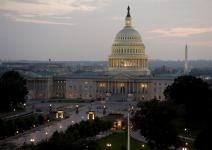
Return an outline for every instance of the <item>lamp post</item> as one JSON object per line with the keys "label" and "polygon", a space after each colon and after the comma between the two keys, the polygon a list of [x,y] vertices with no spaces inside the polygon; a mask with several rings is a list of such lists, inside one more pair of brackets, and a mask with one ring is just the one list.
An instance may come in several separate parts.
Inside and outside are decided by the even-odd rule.
{"label": "lamp post", "polygon": [[26,108],[26,103],[23,103],[23,106],[25,110]]}
{"label": "lamp post", "polygon": [[46,130],[45,135],[46,135],[46,139],[47,141],[48,132]]}
{"label": "lamp post", "polygon": [[61,125],[60,123],[59,128],[62,129],[62,124]]}
{"label": "lamp post", "polygon": [[31,144],[34,144],[35,143],[35,139],[33,138],[30,139]]}
{"label": "lamp post", "polygon": [[103,115],[107,114],[106,113],[106,106],[104,104],[103,109]]}
{"label": "lamp post", "polygon": [[52,113],[52,104],[49,104],[49,113]]}
{"label": "lamp post", "polygon": [[79,112],[79,105],[76,105],[76,114],[80,113]]}
{"label": "lamp post", "polygon": [[110,150],[112,146],[112,144],[111,143],[107,143],[106,146],[108,150]]}
{"label": "lamp post", "polygon": [[184,134],[185,146],[181,149],[184,150],[188,150],[188,149],[187,146],[188,148],[188,143],[186,139],[187,138],[187,134],[188,130],[187,128],[184,128]]}

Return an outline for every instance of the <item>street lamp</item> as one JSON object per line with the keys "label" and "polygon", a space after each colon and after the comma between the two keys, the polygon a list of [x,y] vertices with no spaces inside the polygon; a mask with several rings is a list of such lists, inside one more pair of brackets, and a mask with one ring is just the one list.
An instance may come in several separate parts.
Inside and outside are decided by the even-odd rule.
{"label": "street lamp", "polygon": [[79,105],[76,105],[76,114],[80,113],[79,112]]}
{"label": "street lamp", "polygon": [[48,132],[46,131],[45,133],[46,137],[46,141],[47,139]]}
{"label": "street lamp", "polygon": [[52,113],[52,104],[49,104],[49,113]]}
{"label": "street lamp", "polygon": [[106,145],[107,149],[111,149],[112,145],[111,143],[107,143]]}
{"label": "street lamp", "polygon": [[60,125],[59,128],[62,129],[62,125]]}
{"label": "street lamp", "polygon": [[35,141],[35,139],[33,138],[31,138],[30,141],[33,145]]}
{"label": "street lamp", "polygon": [[187,137],[187,133],[188,129],[186,128],[184,128],[184,135],[186,147],[188,144],[186,139]]}
{"label": "street lamp", "polygon": [[26,103],[23,103],[23,107],[26,108]]}
{"label": "street lamp", "polygon": [[106,106],[104,104],[103,109],[103,115],[107,114],[106,113]]}

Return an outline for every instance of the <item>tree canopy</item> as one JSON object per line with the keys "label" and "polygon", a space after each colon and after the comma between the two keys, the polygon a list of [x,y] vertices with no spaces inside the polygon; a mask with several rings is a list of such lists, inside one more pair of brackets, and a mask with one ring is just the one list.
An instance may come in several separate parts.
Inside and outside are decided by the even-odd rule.
{"label": "tree canopy", "polygon": [[201,79],[191,76],[180,76],[174,80],[173,84],[167,87],[167,88],[164,92],[165,98],[166,96],[166,101],[161,101],[153,100],[138,104],[139,109],[136,113],[133,119],[136,128],[141,129],[141,134],[146,137],[148,143],[153,147],[159,149],[165,149],[171,145],[182,145],[179,143],[183,141],[176,137],[180,135],[185,135],[184,128],[188,128],[191,133],[192,131],[192,137],[196,138],[195,144],[195,148],[199,150],[207,150],[211,149],[210,144],[210,137],[212,133],[211,127],[212,123],[212,118],[211,120],[212,112],[212,91],[207,83]]}
{"label": "tree canopy", "polygon": [[167,107],[170,106],[165,102],[160,102],[157,100],[154,100],[146,102],[139,104],[140,110],[141,111],[137,111],[133,119],[133,120],[135,127],[141,130],[141,134],[145,137],[149,145],[155,148],[160,149],[166,149],[170,146],[176,144],[177,135],[173,121],[173,116],[174,118],[175,114],[171,107]]}
{"label": "tree canopy", "polygon": [[99,120],[101,119],[97,118],[94,120],[80,121],[82,122],[78,123],[69,126],[66,131],[62,132],[54,132],[52,136],[49,140],[45,140],[40,142],[35,145],[26,145],[21,148],[21,149],[26,150],[42,150],[46,149],[57,150],[98,150],[98,148],[97,141],[91,138],[93,137],[97,134],[102,131],[106,131],[112,128],[112,123],[109,121]]}
{"label": "tree canopy", "polygon": [[25,101],[25,97],[27,94],[28,93],[26,85],[26,81],[18,72],[14,71],[8,71],[3,74],[0,79],[0,111],[7,111],[13,108],[16,108],[18,104],[26,102]]}
{"label": "tree canopy", "polygon": [[196,128],[200,128],[205,125],[204,124],[208,117],[209,117],[212,106],[211,104],[212,98],[212,92],[209,88],[209,85],[205,82],[202,79],[191,76],[183,76],[176,78],[174,82],[171,86],[168,86],[164,93],[167,100],[172,101],[177,105],[183,105],[185,108],[185,120],[191,128],[192,127]]}

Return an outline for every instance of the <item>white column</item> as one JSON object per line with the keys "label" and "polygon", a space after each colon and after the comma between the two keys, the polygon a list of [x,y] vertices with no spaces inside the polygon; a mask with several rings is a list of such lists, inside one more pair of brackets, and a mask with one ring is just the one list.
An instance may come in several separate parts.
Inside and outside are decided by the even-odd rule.
{"label": "white column", "polygon": [[133,95],[135,91],[134,85],[135,87],[134,79],[133,82]]}

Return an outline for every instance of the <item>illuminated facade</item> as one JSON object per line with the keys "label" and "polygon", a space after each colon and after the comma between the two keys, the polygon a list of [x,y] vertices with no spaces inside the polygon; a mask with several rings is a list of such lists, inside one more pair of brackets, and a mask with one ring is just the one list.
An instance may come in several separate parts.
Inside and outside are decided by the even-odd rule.
{"label": "illuminated facade", "polygon": [[127,15],[125,19],[125,24],[124,28],[120,31],[118,33],[115,37],[114,43],[112,45],[112,53],[109,57],[109,64],[108,62],[109,67],[108,69],[110,74],[116,74],[121,72],[123,73],[124,72],[128,74],[141,75],[150,75],[150,72],[148,68],[148,58],[146,54],[145,53],[145,47],[141,37],[138,31],[135,30],[132,25],[132,18],[130,14],[130,9],[128,6],[128,11]]}

